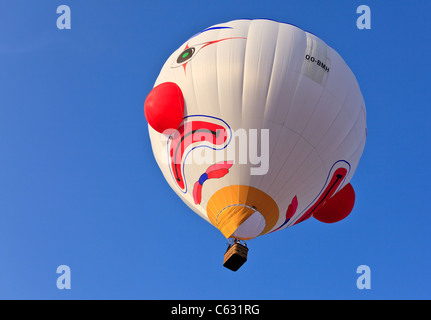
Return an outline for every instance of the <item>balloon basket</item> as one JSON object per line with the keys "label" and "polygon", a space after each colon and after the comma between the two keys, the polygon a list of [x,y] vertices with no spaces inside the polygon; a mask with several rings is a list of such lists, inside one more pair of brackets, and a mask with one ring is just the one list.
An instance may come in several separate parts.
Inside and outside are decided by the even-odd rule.
{"label": "balloon basket", "polygon": [[236,242],[228,248],[224,256],[224,261],[223,266],[233,271],[237,271],[247,260],[248,249],[246,246]]}

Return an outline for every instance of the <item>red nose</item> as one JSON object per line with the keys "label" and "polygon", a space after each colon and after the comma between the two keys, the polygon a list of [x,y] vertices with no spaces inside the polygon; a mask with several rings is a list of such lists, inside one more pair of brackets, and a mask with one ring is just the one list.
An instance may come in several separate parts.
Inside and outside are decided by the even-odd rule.
{"label": "red nose", "polygon": [[177,129],[183,120],[184,110],[184,99],[181,90],[178,85],[172,82],[165,82],[153,88],[147,97],[144,106],[144,110],[147,121],[152,128],[160,133],[170,134],[173,130]]}

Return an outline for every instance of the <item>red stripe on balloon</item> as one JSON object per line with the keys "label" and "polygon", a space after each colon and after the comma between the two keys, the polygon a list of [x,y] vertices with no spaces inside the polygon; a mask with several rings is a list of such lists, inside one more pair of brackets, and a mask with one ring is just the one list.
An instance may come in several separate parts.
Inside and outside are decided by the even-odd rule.
{"label": "red stripe on balloon", "polygon": [[190,146],[196,143],[204,141],[209,143],[214,146],[223,145],[227,139],[227,131],[223,126],[205,121],[190,121],[182,125],[175,133],[171,135],[171,141],[169,153],[170,159],[170,165],[176,181],[181,190],[185,188],[185,184],[182,172],[182,166],[185,150]]}
{"label": "red stripe on balloon", "polygon": [[195,204],[200,204],[201,202],[201,195],[202,185],[201,185],[198,180],[194,185],[193,194],[193,196]]}
{"label": "red stripe on balloon", "polygon": [[294,225],[304,221],[311,217],[313,213],[323,206],[327,199],[329,199],[336,191],[342,182],[347,173],[347,169],[343,168],[338,168],[334,173],[329,183],[325,189],[315,203],[304,213],[300,219],[293,224]]}

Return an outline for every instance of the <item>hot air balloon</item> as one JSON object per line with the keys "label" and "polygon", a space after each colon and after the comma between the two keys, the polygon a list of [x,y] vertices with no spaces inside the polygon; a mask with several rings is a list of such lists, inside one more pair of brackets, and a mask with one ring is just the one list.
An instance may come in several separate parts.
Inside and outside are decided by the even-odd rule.
{"label": "hot air balloon", "polygon": [[225,255],[225,266],[235,271],[246,261],[247,251],[245,241],[293,226],[313,216],[319,221],[331,223],[344,219],[353,209],[355,194],[350,182],[363,152],[367,135],[365,103],[355,76],[338,53],[316,36],[295,26],[270,20],[235,20],[209,27],[189,38],[167,59],[145,102],[144,108],[154,157],[168,184],[193,211],[215,227],[229,240],[231,245]]}

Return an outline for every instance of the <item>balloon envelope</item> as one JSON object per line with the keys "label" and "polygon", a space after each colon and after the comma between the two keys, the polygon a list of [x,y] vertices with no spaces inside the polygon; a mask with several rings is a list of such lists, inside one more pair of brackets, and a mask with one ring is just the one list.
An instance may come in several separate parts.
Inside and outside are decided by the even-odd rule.
{"label": "balloon envelope", "polygon": [[[155,83],[155,88],[165,83],[173,83],[180,88],[183,99],[174,109],[175,115],[165,111],[166,121],[159,117],[148,126],[154,156],[166,180],[179,197],[196,213],[220,230],[226,238],[250,239],[294,225],[310,217],[350,181],[357,167],[365,145],[366,135],[366,117],[365,104],[355,76],[338,53],[314,35],[291,25],[268,20],[236,20],[210,27],[189,38],[167,59]],[[161,110],[169,110],[162,95],[151,92],[151,108],[158,110],[158,100]],[[160,132],[165,126],[175,131]],[[182,122],[178,122],[178,111],[182,112]]]}

